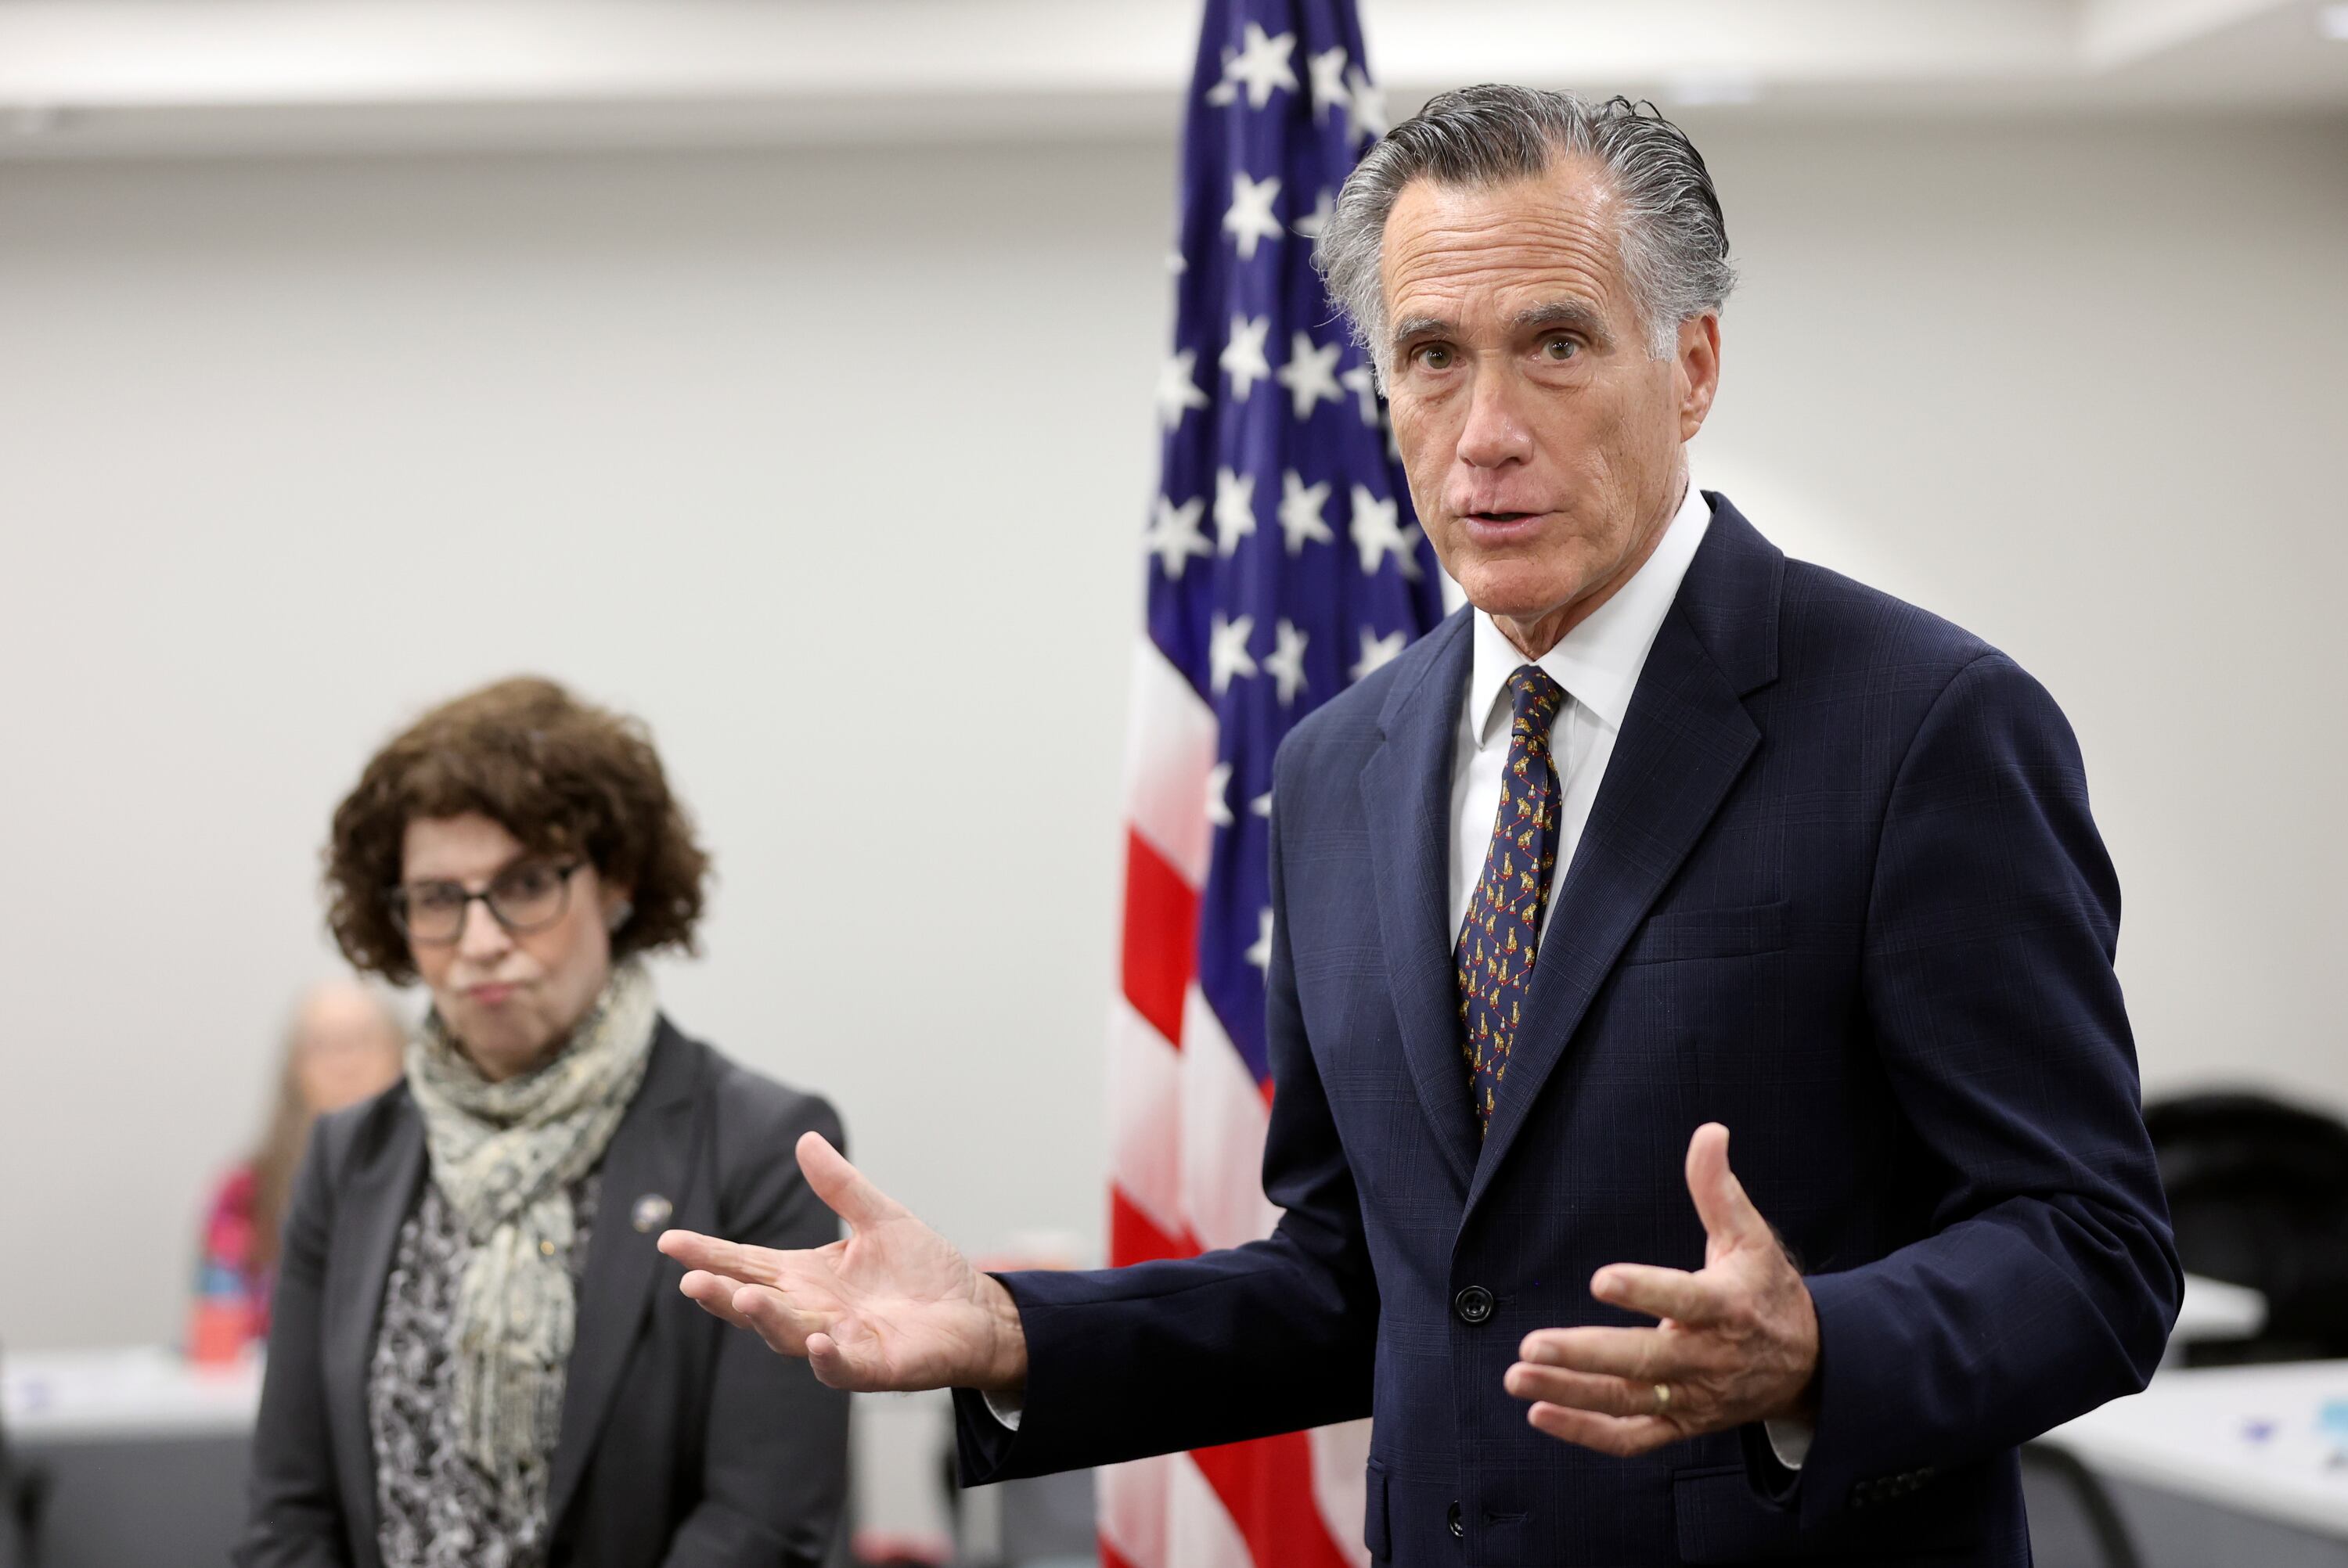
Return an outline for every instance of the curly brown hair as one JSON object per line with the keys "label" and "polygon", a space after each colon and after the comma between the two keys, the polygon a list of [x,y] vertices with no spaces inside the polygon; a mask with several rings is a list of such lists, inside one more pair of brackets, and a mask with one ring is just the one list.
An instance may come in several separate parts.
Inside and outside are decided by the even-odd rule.
{"label": "curly brown hair", "polygon": [[692,952],[710,863],[667,779],[648,733],[641,722],[582,702],[551,680],[516,676],[457,698],[427,712],[377,752],[335,814],[324,858],[328,926],[342,951],[355,967],[403,985],[417,976],[408,945],[392,917],[386,897],[401,877],[405,830],[409,821],[479,813],[496,821],[535,853],[551,856],[582,854],[604,880],[628,887],[632,911],[612,938],[614,958],[668,946]]}

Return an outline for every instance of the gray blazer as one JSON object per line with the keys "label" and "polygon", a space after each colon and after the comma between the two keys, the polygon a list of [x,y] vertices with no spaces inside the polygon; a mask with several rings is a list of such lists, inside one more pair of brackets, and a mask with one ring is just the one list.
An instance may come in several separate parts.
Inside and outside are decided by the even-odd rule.
{"label": "gray blazer", "polygon": [[[602,1162],[602,1204],[584,1267],[561,1425],[550,1476],[551,1568],[811,1568],[822,1561],[839,1523],[846,1484],[847,1396],[819,1384],[806,1367],[707,1315],[675,1289],[683,1271],[655,1251],[657,1234],[671,1225],[782,1248],[812,1248],[838,1238],[838,1221],[805,1184],[792,1153],[798,1137],[812,1129],[839,1143],[841,1126],[830,1105],[746,1071],[662,1019],[643,1085],[616,1130]],[[232,1558],[244,1568],[378,1568],[376,1489],[366,1405],[366,1375],[397,1232],[418,1197],[427,1167],[423,1123],[404,1082],[367,1103],[321,1120],[297,1179],[274,1296],[267,1370],[253,1450],[250,1528]],[[674,1213],[637,1228],[639,1201],[664,1197]]]}

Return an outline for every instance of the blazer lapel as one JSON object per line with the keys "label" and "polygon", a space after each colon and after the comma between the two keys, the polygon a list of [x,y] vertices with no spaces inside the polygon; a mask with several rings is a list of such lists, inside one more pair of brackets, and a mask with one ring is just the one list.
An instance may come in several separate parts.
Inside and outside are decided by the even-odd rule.
{"label": "blazer lapel", "polygon": [[1449,822],[1453,754],[1472,649],[1466,610],[1430,635],[1430,652],[1414,682],[1398,682],[1380,719],[1385,740],[1364,767],[1359,783],[1371,836],[1379,926],[1390,992],[1416,1094],[1448,1167],[1462,1191],[1470,1182],[1474,1158],[1475,1122],[1462,1051],[1448,909]]}
{"label": "blazer lapel", "polygon": [[366,1399],[368,1372],[384,1293],[400,1229],[412,1209],[427,1168],[423,1123],[402,1089],[382,1141],[363,1153],[337,1204],[341,1214],[331,1246],[324,1315],[326,1342],[322,1348],[322,1375],[336,1469],[347,1517],[366,1523],[357,1534],[372,1555],[377,1521],[375,1473]]}
{"label": "blazer lapel", "polygon": [[638,1333],[663,1259],[655,1245],[667,1214],[638,1230],[634,1210],[641,1198],[661,1199],[682,1209],[693,1143],[690,1123],[697,1071],[697,1051],[664,1017],[660,1021],[645,1080],[612,1138],[602,1163],[601,1194],[579,1292],[574,1346],[568,1364],[562,1416],[549,1479],[549,1522],[560,1522],[581,1481]]}
{"label": "blazer lapel", "polygon": [[1715,497],[1713,523],[1651,650],[1611,760],[1538,956],[1526,1013],[1536,1023],[1517,1037],[1508,1075],[1472,1177],[1466,1207],[1471,1215],[1629,938],[1719,808],[1761,739],[1741,695],[1775,675],[1776,610],[1784,559],[1723,499]]}

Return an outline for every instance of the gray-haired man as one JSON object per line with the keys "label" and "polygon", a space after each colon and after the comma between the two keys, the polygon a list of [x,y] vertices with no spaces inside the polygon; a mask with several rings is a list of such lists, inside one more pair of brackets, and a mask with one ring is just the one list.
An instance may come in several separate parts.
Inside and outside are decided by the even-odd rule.
{"label": "gray-haired man", "polygon": [[1286,1214],[1273,1239],[1231,1252],[1095,1274],[984,1276],[815,1139],[799,1159],[855,1236],[819,1254],[778,1254],[679,1234],[664,1239],[695,1300],[850,1388],[958,1387],[965,1480],[987,1481],[1225,1441],[1375,1412],[1365,1538],[1375,1559],[1416,1565],[1797,1562],[2026,1563],[2014,1444],[2145,1379],[2172,1321],[2180,1279],[2138,1107],[2131,1040],[2112,964],[2118,889],[2087,810],[2080,757],[2061,712],[2012,661],[1952,625],[1775,550],[1726,500],[1692,487],[1684,454],[1717,390],[1728,247],[1709,174],[1675,127],[1626,102],[1485,87],[1441,96],[1365,157],[1323,231],[1321,263],[1382,373],[1419,518],[1471,607],[1299,725],[1276,771],[1268,1028],[1276,1084],[1264,1181]]}

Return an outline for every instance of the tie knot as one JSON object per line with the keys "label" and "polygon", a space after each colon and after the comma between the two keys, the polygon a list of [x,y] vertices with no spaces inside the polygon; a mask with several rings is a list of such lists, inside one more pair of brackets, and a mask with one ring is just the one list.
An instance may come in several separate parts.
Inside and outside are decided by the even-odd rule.
{"label": "tie knot", "polygon": [[1528,664],[1519,667],[1509,679],[1508,687],[1511,696],[1514,729],[1545,735],[1563,702],[1564,692],[1555,680],[1537,664]]}

